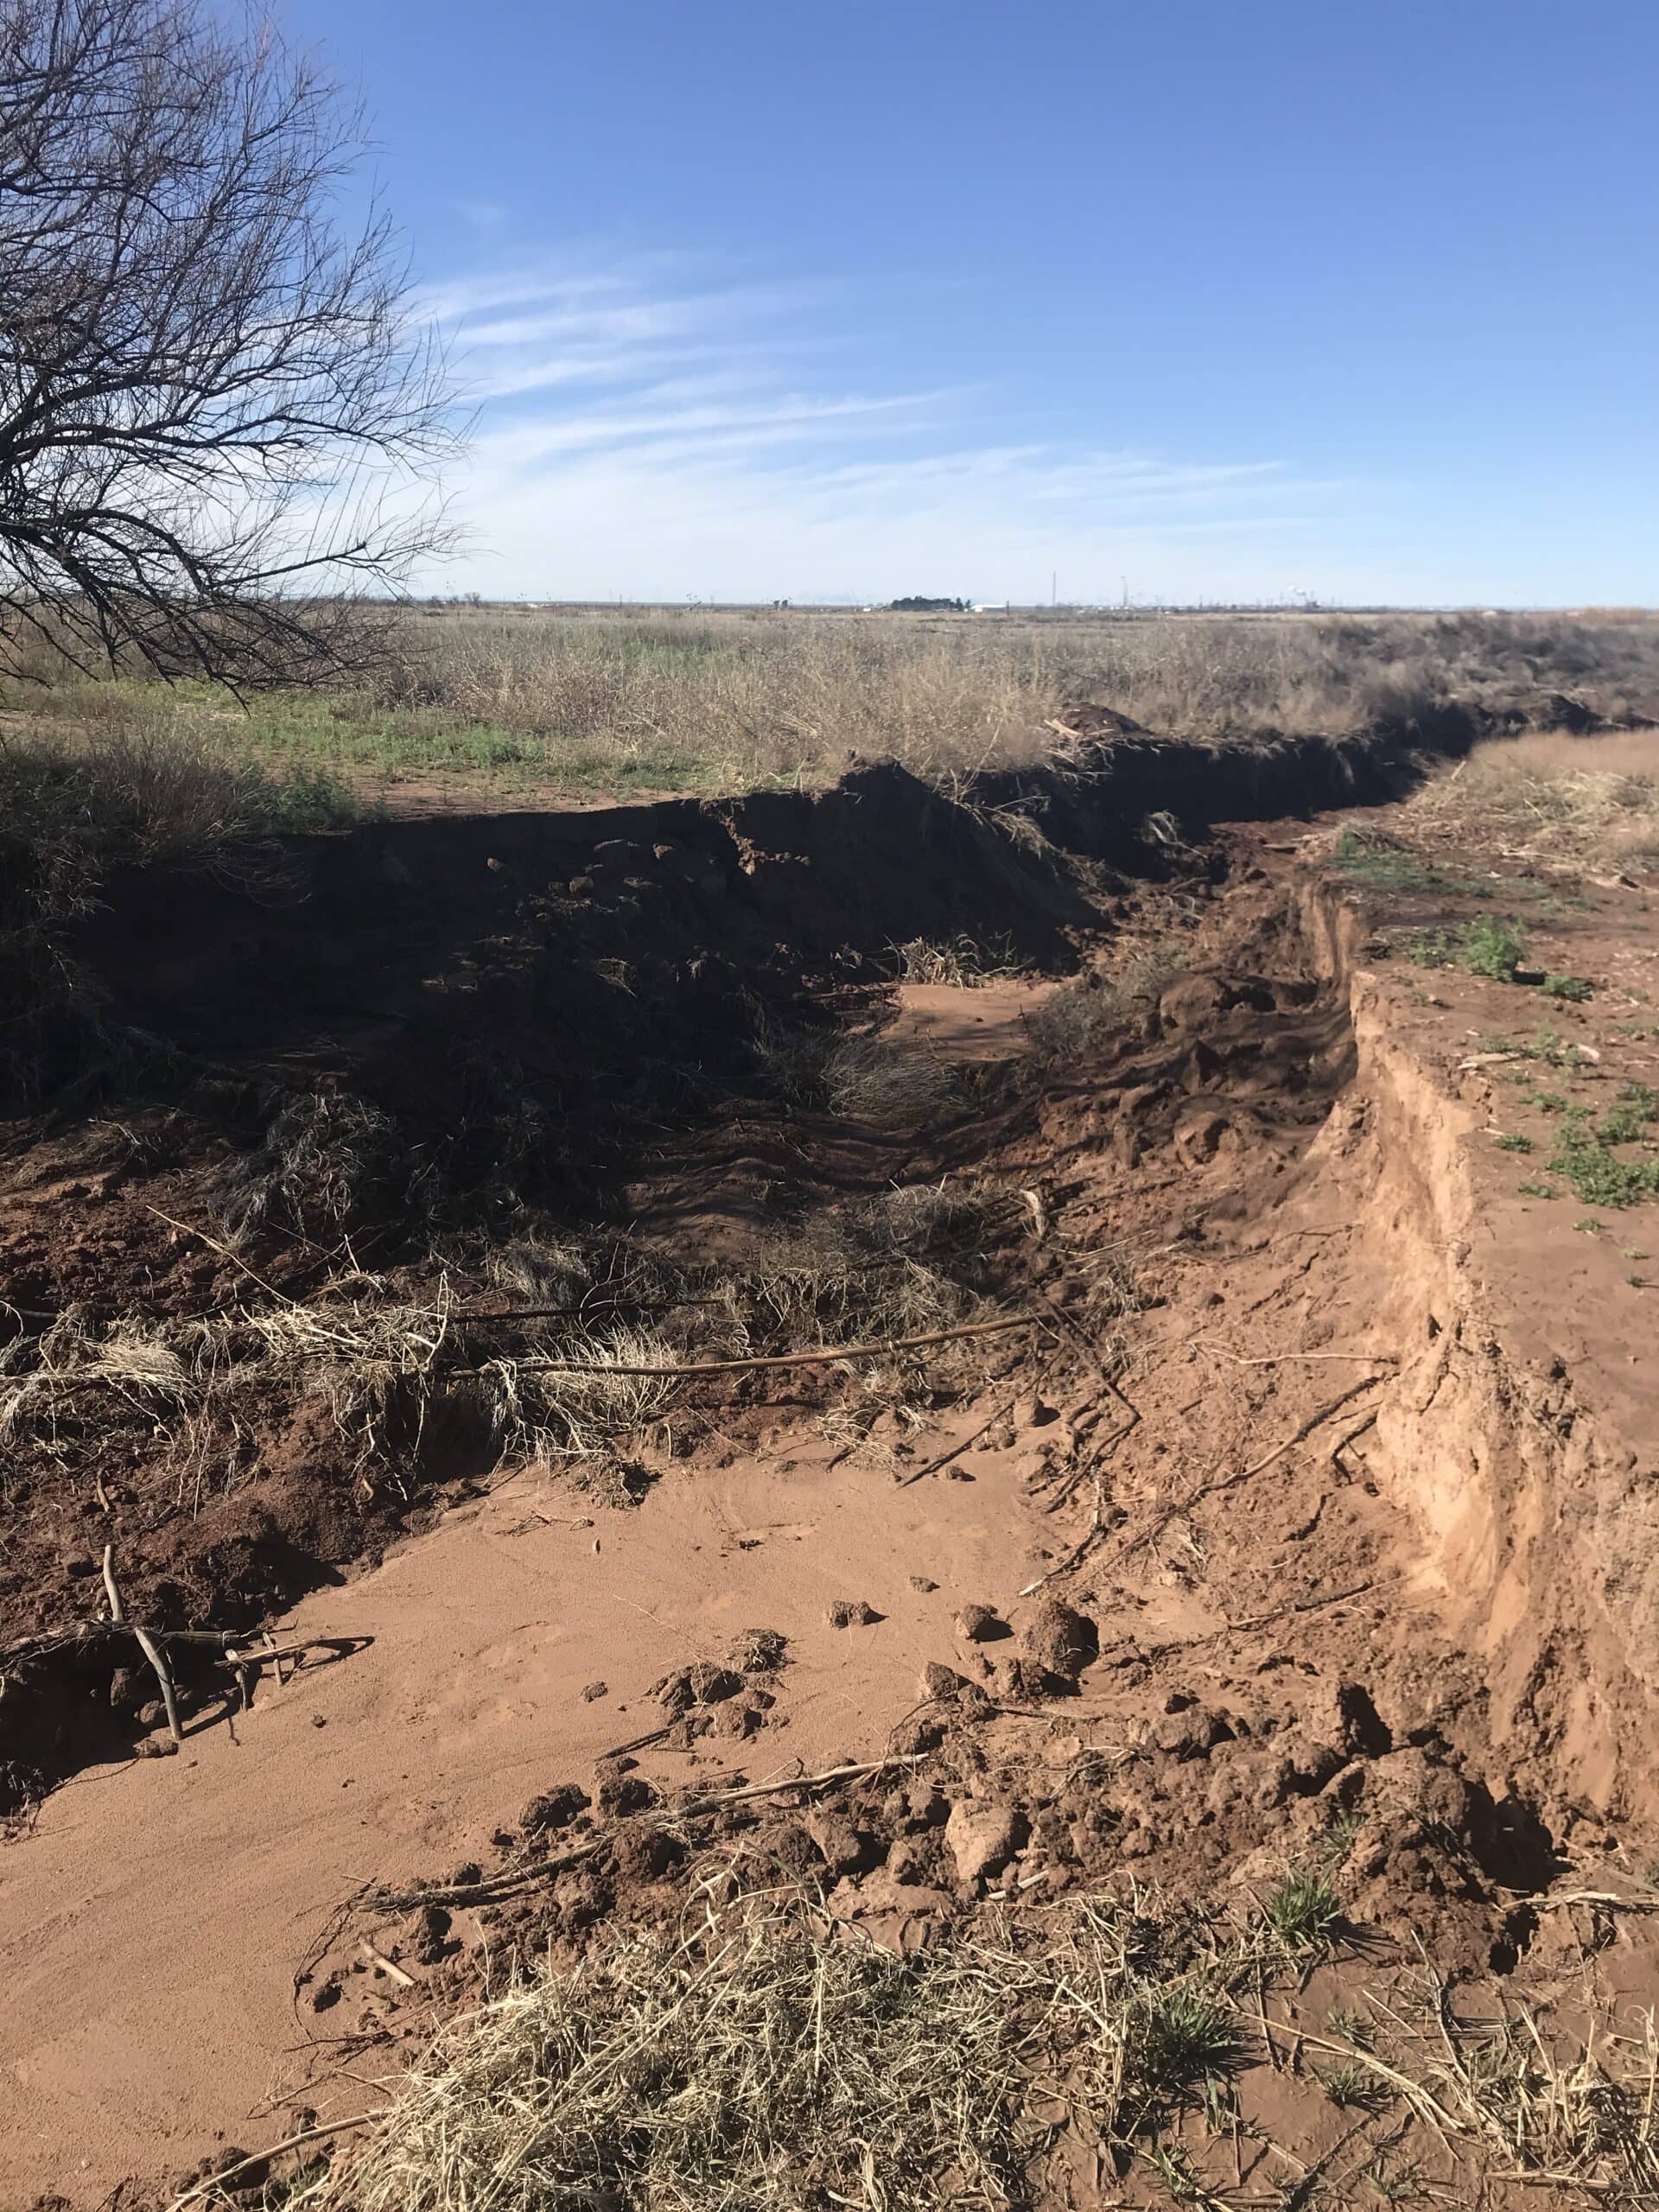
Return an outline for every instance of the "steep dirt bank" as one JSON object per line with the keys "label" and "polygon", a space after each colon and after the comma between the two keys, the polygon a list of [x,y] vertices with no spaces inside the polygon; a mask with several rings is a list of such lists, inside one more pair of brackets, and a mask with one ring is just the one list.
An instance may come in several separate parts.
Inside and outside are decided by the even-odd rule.
{"label": "steep dirt bank", "polygon": [[1356,1096],[1336,1111],[1320,1146],[1370,1161],[1363,1232],[1388,1259],[1383,1325],[1408,1354],[1376,1420],[1379,1465],[1424,1532],[1423,1573],[1445,1609],[1450,1630],[1482,1663],[1485,1729],[1516,1785],[1560,1819],[1576,1810],[1653,1827],[1659,1808],[1659,1413],[1648,1315],[1622,1284],[1585,1284],[1584,1236],[1564,1218],[1541,1224],[1499,1172],[1491,1140],[1493,1103],[1475,1035],[1450,1029],[1443,1008],[1414,1009],[1400,980],[1364,964],[1364,924],[1325,886],[1308,887],[1300,902],[1312,950],[1348,997],[1357,1056]]}

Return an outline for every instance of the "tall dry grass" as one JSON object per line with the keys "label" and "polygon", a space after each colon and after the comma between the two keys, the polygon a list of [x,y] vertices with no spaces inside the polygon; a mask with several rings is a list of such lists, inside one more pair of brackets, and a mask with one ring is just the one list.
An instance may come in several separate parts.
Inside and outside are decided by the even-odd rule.
{"label": "tall dry grass", "polygon": [[1455,702],[1522,727],[1560,718],[1562,694],[1610,721],[1659,714],[1659,617],[1149,615],[918,617],[805,611],[688,611],[435,607],[408,608],[385,625],[373,683],[237,702],[200,685],[166,690],[127,677],[96,685],[39,656],[36,683],[9,686],[3,704],[76,734],[173,736],[284,765],[351,772],[359,782],[464,774],[550,791],[728,790],[829,779],[851,754],[894,760],[936,779],[1032,760],[1053,743],[1049,722],[1081,702],[1114,708],[1162,734],[1246,742],[1270,732],[1339,735],[1382,725],[1408,731]]}
{"label": "tall dry grass", "polygon": [[1077,700],[1112,706],[1161,733],[1242,740],[1271,730],[1338,734],[1382,723],[1408,723],[1453,702],[1501,710],[1562,690],[1611,721],[1659,714],[1659,620],[1490,616],[920,618],[802,613],[707,613],[446,609],[410,613],[397,632],[382,696],[399,707],[454,710],[478,721],[580,742],[601,736],[715,749],[762,773],[807,772],[849,749],[900,759],[923,773],[1024,758],[1049,741],[1045,722]]}
{"label": "tall dry grass", "polygon": [[1476,846],[1495,847],[1513,855],[1644,877],[1659,874],[1659,731],[1630,731],[1586,737],[1545,731],[1477,747],[1463,763],[1430,779],[1407,804],[1402,824],[1467,836]]}

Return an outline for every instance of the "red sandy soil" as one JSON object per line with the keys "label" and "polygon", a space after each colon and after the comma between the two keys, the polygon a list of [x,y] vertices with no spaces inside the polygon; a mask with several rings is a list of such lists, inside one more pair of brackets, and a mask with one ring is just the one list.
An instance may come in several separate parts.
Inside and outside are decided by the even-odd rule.
{"label": "red sandy soil", "polygon": [[[1586,1948],[1583,1912],[1548,1907],[1565,1891],[1641,1889],[1659,1820],[1659,1481],[1651,1293],[1630,1251],[1659,1249],[1659,1206],[1640,1206],[1583,1234],[1579,1205],[1521,1195],[1537,1165],[1493,1144],[1516,1109],[1482,1039],[1546,1017],[1518,987],[1408,969],[1311,862],[1327,842],[1300,823],[1235,837],[1224,880],[1147,892],[1096,959],[1115,973],[1136,937],[1185,927],[1188,963],[1105,1047],[908,1153],[906,1178],[971,1179],[1017,1198],[1029,1217],[996,1264],[1003,1303],[1034,1317],[1028,1332],[967,1346],[921,1433],[890,1421],[856,1451],[821,1432],[823,1393],[789,1379],[715,1403],[637,1505],[618,1506],[543,1470],[512,1471],[411,1535],[370,1516],[339,1535],[340,1560],[391,1539],[380,1562],[304,1599],[276,1629],[372,1637],[353,1655],[259,1685],[251,1713],[193,1720],[181,1756],[93,1764],[48,1796],[0,1860],[0,1950],[9,1999],[0,2035],[0,2198],[98,2203],[130,2175],[152,2187],[206,2152],[280,2138],[302,2113],[345,2117],[502,1944],[580,1946],[611,1921],[666,1910],[675,1877],[603,1803],[577,1824],[601,1855],[510,1908],[457,1906],[430,1960],[398,1916],[334,1917],[364,1885],[524,1860],[519,1809],[543,1792],[631,1772],[656,1790],[785,1777],[920,1745],[926,1766],[852,1783],[834,1802],[863,1841],[844,1859],[798,1807],[722,1824],[726,1843],[823,1872],[835,1910],[902,1943],[999,1883],[1051,1896],[1130,1870],[1179,1888],[1249,1894],[1349,1819],[1344,1907],[1387,1948],[1421,1936],[1476,1978],[1563,2003],[1590,1980],[1609,2018],[1653,1983],[1644,1922],[1618,1914]],[[1591,1004],[1548,1007],[1549,1027],[1591,1046],[1587,1089],[1656,1078],[1656,1043],[1613,1024],[1659,996],[1659,944],[1646,900],[1618,892],[1549,925],[1549,964],[1598,979]],[[1002,984],[901,992],[898,1028],[957,1062],[1017,1054],[1040,989]],[[595,1763],[665,1723],[652,1687],[763,1626],[787,1639],[786,1662],[620,1768]],[[666,1234],[708,1236],[690,1160],[715,1214],[767,1185],[767,1146],[704,1135],[651,1170]],[[916,1790],[937,1805],[1014,1809],[1020,1838],[1005,1866],[969,1877]],[[1314,2152],[1342,2117],[1259,2067],[1246,2109]],[[1077,1609],[1098,1645],[1074,1686],[1041,1663],[1046,1597]],[[11,1199],[10,1233],[39,1240],[84,1195],[49,1184]],[[216,1297],[235,1273],[184,1248],[158,1281]],[[880,1184],[893,1153],[824,1138],[815,1157]],[[1014,1633],[981,1643],[958,1625],[963,1606],[985,1605]],[[1327,2005],[1370,1966],[1329,1970],[1304,2000]],[[836,1599],[876,1617],[834,1626]],[[412,1986],[373,1966],[367,1937]]]}

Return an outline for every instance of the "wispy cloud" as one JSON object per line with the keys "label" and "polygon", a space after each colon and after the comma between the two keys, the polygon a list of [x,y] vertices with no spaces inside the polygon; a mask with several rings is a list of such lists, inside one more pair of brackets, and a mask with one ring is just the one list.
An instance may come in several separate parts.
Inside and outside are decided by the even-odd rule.
{"label": "wispy cloud", "polygon": [[1141,591],[1189,596],[1258,592],[1301,579],[1310,543],[1353,503],[1353,486],[1312,480],[1270,457],[1177,457],[1045,441],[976,434],[996,395],[963,386],[883,390],[833,374],[847,303],[824,284],[722,283],[662,257],[626,265],[484,270],[432,287],[421,305],[444,332],[461,382],[480,408],[476,435],[454,499],[473,548],[450,584],[504,597],[765,598],[810,595],[812,578],[851,578],[857,596],[946,588],[988,598],[1035,596],[1058,567],[1073,597],[1115,597],[1126,574]]}

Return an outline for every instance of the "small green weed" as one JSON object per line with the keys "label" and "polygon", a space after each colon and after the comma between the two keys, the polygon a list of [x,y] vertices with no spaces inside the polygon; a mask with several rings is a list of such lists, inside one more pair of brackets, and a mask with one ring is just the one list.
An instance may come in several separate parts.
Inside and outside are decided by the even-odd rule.
{"label": "small green weed", "polygon": [[1495,1141],[1498,1149],[1515,1154],[1530,1154],[1535,1148],[1533,1140],[1523,1134],[1510,1133],[1497,1136]]}
{"label": "small green weed", "polygon": [[1183,1984],[1147,1992],[1130,2032],[1128,2057],[1134,2074],[1147,2089],[1162,2096],[1176,2096],[1222,2082],[1236,2071],[1243,2059],[1239,2035],[1232,2012],[1224,1999],[1207,1991]]}
{"label": "small green weed", "polygon": [[1485,878],[1448,870],[1410,846],[1375,830],[1351,826],[1342,832],[1332,851],[1334,865],[1352,881],[1374,890],[1406,893],[1431,892],[1482,899],[1492,896],[1492,883]]}
{"label": "small green weed", "polygon": [[1624,1208],[1659,1196],[1659,1158],[1633,1161],[1621,1159],[1577,1119],[1563,1126],[1560,1147],[1547,1163],[1550,1172],[1563,1176],[1580,1201],[1596,1206]]}
{"label": "small green weed", "polygon": [[1287,1875],[1268,1895],[1264,1910],[1268,1925],[1289,1949],[1295,1951],[1323,1947],[1332,1941],[1342,1920],[1339,1904],[1333,1886],[1323,1873],[1295,1871]]}
{"label": "small green weed", "polygon": [[1592,996],[1592,987],[1588,979],[1566,974],[1547,973],[1542,987],[1545,995],[1554,999],[1578,1002],[1588,1001]]}
{"label": "small green weed", "polygon": [[1598,1134],[1602,1142],[1609,1145],[1643,1141],[1649,1135],[1649,1125],[1659,1120],[1659,1095],[1646,1084],[1632,1083],[1621,1087],[1611,1107],[1600,1122]]}
{"label": "small green weed", "polygon": [[1330,2101],[1339,2108],[1374,2113],[1384,2110],[1392,2100],[1389,2090],[1372,2071],[1360,2061],[1344,2061],[1319,2073],[1320,2085]]}
{"label": "small green weed", "polygon": [[1464,926],[1459,934],[1457,959],[1471,974],[1499,981],[1511,981],[1526,956],[1526,937],[1519,924],[1484,917]]}
{"label": "small green weed", "polygon": [[1535,1181],[1528,1181],[1518,1185],[1518,1192],[1520,1195],[1542,1199],[1553,1199],[1559,1195],[1555,1187],[1549,1184]]}
{"label": "small green weed", "polygon": [[1375,2040],[1374,2024],[1370,2017],[1345,2008],[1333,2008],[1327,2017],[1327,2025],[1332,2034],[1361,2050],[1370,2050]]}
{"label": "small green weed", "polygon": [[1334,863],[1349,879],[1374,888],[1402,892],[1427,890],[1435,887],[1437,872],[1417,854],[1396,841],[1375,831],[1360,829],[1345,829],[1339,836],[1332,853]]}
{"label": "small green weed", "polygon": [[1405,944],[1406,957],[1418,966],[1431,968],[1461,967],[1473,976],[1512,982],[1527,954],[1525,932],[1518,923],[1483,917],[1450,931],[1441,928],[1422,930]]}

